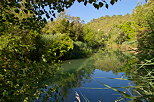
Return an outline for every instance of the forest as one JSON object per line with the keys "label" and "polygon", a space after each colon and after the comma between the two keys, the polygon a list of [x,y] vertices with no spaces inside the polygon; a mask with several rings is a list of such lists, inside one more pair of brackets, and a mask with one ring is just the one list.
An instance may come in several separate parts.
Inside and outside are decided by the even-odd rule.
{"label": "forest", "polygon": [[[47,0],[43,0],[42,2],[31,2],[24,0],[16,0],[12,1],[6,0],[2,0],[0,3],[0,68],[0,102],[10,102],[14,101],[18,102],[28,102],[33,100],[38,97],[43,91],[38,89],[48,87],[47,80],[52,79],[55,75],[55,73],[62,69],[59,68],[64,61],[74,59],[78,59],[90,57],[99,51],[102,52],[107,50],[105,49],[119,49],[122,51],[129,51],[135,55],[139,59],[134,63],[140,64],[139,69],[137,66],[137,73],[141,75],[140,70],[145,70],[149,73],[144,73],[145,76],[142,76],[141,81],[143,80],[150,89],[154,89],[154,68],[153,70],[154,61],[154,1],[150,0],[144,4],[138,4],[131,14],[121,15],[105,16],[99,17],[101,18],[91,20],[90,22],[86,23],[78,17],[71,16],[66,13],[63,9],[68,8],[73,5],[73,1],[69,2],[65,0],[67,2],[62,2],[63,0],[59,0],[59,2],[44,2]],[[143,102],[140,100],[144,99],[153,100],[154,95],[154,91],[148,92],[148,88],[143,90],[141,97],[127,97],[128,95],[124,94],[124,96],[133,100],[137,102]],[[96,3],[95,0],[77,0],[80,2],[84,1],[84,5],[91,3],[97,10],[104,5],[107,9],[109,5],[105,2]],[[51,6],[51,11],[47,11],[44,9],[47,5]],[[60,12],[54,20],[55,13],[54,9]],[[111,4],[117,3],[117,0],[111,0]],[[47,20],[41,16],[44,15],[49,19]],[[50,92],[54,92],[54,87]],[[49,17],[51,13],[52,17]]]}

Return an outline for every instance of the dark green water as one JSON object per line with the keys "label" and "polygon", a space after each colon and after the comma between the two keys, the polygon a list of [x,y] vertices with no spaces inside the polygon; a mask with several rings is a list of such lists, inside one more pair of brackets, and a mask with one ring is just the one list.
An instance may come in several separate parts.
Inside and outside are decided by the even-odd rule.
{"label": "dark green water", "polygon": [[[71,60],[65,61],[62,65],[62,67],[58,73],[57,73],[53,79],[51,79],[52,84],[49,84],[48,88],[43,91],[47,91],[50,89],[54,90],[50,93],[42,94],[38,97],[40,98],[34,101],[43,101],[44,99],[48,102],[78,102],[76,98],[77,93],[78,94],[80,98],[81,102],[113,102],[118,99],[119,99],[123,96],[122,95],[115,91],[103,85],[104,84],[108,85],[109,86],[114,87],[121,91],[125,92],[128,94],[133,94],[133,92],[131,88],[117,88],[120,87],[134,86],[135,85],[133,81],[127,79],[132,77],[130,71],[132,68],[136,60],[133,56],[128,53],[124,53],[119,51],[112,51],[108,52],[100,52],[96,54],[95,54],[90,58]],[[119,102],[125,102],[129,100],[130,99],[123,99],[123,100]],[[122,79],[126,79],[127,80],[122,80]]]}

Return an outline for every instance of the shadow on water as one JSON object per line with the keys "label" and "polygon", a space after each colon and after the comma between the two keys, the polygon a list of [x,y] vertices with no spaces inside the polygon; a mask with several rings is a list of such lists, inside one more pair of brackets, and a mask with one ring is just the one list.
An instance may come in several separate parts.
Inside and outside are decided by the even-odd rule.
{"label": "shadow on water", "polygon": [[[60,102],[108,102],[114,102],[115,100],[121,102],[125,102],[130,100],[131,98],[122,97],[126,95],[136,97],[141,96],[143,89],[142,91],[140,87],[142,82],[142,89],[144,85],[145,87],[147,82],[143,83],[139,78],[143,72],[144,71],[137,72],[139,73],[134,73],[134,72],[137,68],[137,64],[138,60],[134,55],[127,52],[115,51],[98,51],[98,53],[95,53],[91,58],[72,60],[65,61],[62,65],[62,66],[59,72],[57,72],[53,79],[51,79],[47,82],[49,86],[45,89],[42,89],[42,93],[39,98],[33,101],[37,101],[42,102],[43,100],[47,101]],[[141,102],[150,102],[150,98],[146,100],[142,100]]]}

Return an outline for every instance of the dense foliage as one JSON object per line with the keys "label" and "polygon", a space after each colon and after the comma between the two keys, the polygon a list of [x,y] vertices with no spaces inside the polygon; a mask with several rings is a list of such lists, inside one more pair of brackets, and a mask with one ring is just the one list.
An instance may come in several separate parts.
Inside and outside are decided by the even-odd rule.
{"label": "dense foliage", "polygon": [[[0,82],[1,80],[0,89],[0,101],[29,101],[34,99],[32,98],[38,97],[41,92],[40,92],[39,88],[46,87],[45,81],[53,77],[55,73],[59,66],[58,65],[59,59],[78,58],[84,57],[88,55],[92,52],[90,47],[84,42],[83,35],[83,21],[78,17],[69,17],[63,13],[59,15],[59,17],[55,20],[57,21],[49,22],[47,24],[46,20],[41,17],[42,13],[38,5],[33,2],[30,3],[25,1],[14,1],[10,2],[1,0],[0,5],[0,33],[1,31],[0,38],[0,67],[1,65],[0,74]],[[48,16],[47,12],[46,14],[47,18]],[[44,5],[43,3],[40,5]]]}
{"label": "dense foliage", "polygon": [[[96,67],[107,71],[111,69],[112,69],[113,72],[116,65],[116,68],[118,65],[118,73],[119,71],[123,71],[125,70],[130,78],[130,80],[133,80],[136,85],[131,96],[128,95],[130,99],[131,99],[138,102],[139,101],[143,102],[145,101],[149,102],[153,101],[154,92],[153,89],[154,89],[153,82],[154,68],[153,70],[154,63],[153,65],[154,51],[154,44],[154,39],[153,41],[154,35],[154,3],[153,1],[149,1],[149,2],[143,5],[138,5],[133,11],[131,15],[127,15],[121,16],[122,15],[116,16],[107,16],[92,20],[91,22],[87,24],[89,26],[95,30],[102,31],[104,32],[104,37],[106,37],[106,40],[104,44],[105,44],[106,48],[117,48],[125,51],[127,50],[131,50],[130,53],[134,53],[136,57],[136,58],[131,57],[128,61],[126,57],[121,60],[121,58],[116,58],[116,55],[107,55],[109,54],[103,55],[105,51],[101,52],[97,55],[96,53],[96,56],[100,56],[102,55],[102,57],[95,57],[98,58],[95,64]],[[128,97],[124,95],[125,94],[121,92],[119,93],[123,94],[124,98],[128,98]],[[113,88],[110,88],[117,91],[117,92],[120,91]],[[110,68],[108,68],[108,65],[110,65]]]}
{"label": "dense foliage", "polygon": [[[140,4],[134,9],[132,14],[131,15],[129,14],[123,16],[121,15],[115,16],[115,15],[111,17],[109,16],[101,17],[97,19],[94,19],[85,26],[88,26],[98,32],[105,32],[100,35],[102,36],[101,38],[105,39],[104,45],[105,43],[106,47],[113,48],[118,47],[116,48],[121,48],[125,50],[135,50],[139,55],[141,57],[144,59],[149,59],[153,58],[154,55],[153,54],[154,49],[153,46],[154,43],[152,39],[153,39],[154,31],[153,33],[154,27],[154,10],[153,1],[149,1],[147,4],[141,5]],[[90,37],[90,34],[89,35]]]}
{"label": "dense foliage", "polygon": [[[78,17],[72,17],[63,13],[59,14],[56,20],[47,22],[45,18],[41,15],[44,15],[48,18],[50,18],[49,14],[51,14],[54,18],[56,10],[58,12],[64,11],[64,9],[71,7],[76,0],[60,0],[56,1],[52,0],[10,0],[1,0],[0,3],[0,67],[0,101],[28,101],[32,100],[40,95],[41,93],[39,89],[40,88],[46,87],[45,81],[53,77],[59,66],[58,62],[62,60],[87,57],[93,53],[97,48],[112,47],[126,47],[126,49],[135,49],[138,54],[140,59],[144,62],[144,59],[150,59],[154,57],[154,44],[153,40],[154,32],[154,2],[152,1],[146,4],[142,5],[138,5],[131,15],[129,14],[122,16],[107,16],[92,20],[89,24],[84,24],[82,20]],[[98,9],[104,5],[104,3],[107,9],[108,5],[106,1],[90,0],[78,0],[78,2],[84,2],[84,5],[91,4]],[[112,5],[119,0],[110,0]],[[45,8],[50,7],[50,9],[48,12]]]}
{"label": "dense foliage", "polygon": [[[35,97],[41,93],[37,90],[41,87],[45,87],[43,82],[47,79],[52,77],[54,73],[57,69],[56,66],[50,66],[44,62],[43,56],[44,52],[40,50],[42,49],[44,45],[42,40],[41,39],[41,33],[40,29],[44,26],[44,21],[38,21],[34,18],[36,17],[33,13],[27,12],[23,12],[24,7],[26,6],[22,6],[20,11],[16,10],[16,8],[8,5],[5,8],[1,3],[0,12],[1,10],[0,17],[1,17],[0,22],[0,33],[1,31],[0,38],[0,67],[1,65],[0,72],[0,101],[22,101],[31,100],[33,96],[34,97]],[[52,63],[54,63],[54,60],[52,60]]]}
{"label": "dense foliage", "polygon": [[[40,16],[44,15],[48,18],[52,18],[49,16],[52,15],[52,17],[55,17],[55,12],[59,12],[63,11],[67,8],[71,7],[74,4],[75,0],[57,0],[59,1],[51,0],[23,0],[1,0],[0,2],[3,7],[7,7],[8,5],[13,7],[17,7],[15,11],[17,12],[19,11],[21,6],[25,5],[26,8],[24,8],[24,12],[28,12],[30,11],[37,15],[38,20],[43,18]],[[104,7],[108,8],[109,4],[106,0],[81,0],[77,0],[80,4],[81,2],[86,6],[88,4],[90,4],[94,6],[94,7],[98,9],[102,7],[102,6],[106,6]],[[112,4],[112,5],[119,0],[110,0],[110,4]],[[49,10],[45,9],[46,7],[50,8]],[[21,5],[21,2],[25,4]]]}

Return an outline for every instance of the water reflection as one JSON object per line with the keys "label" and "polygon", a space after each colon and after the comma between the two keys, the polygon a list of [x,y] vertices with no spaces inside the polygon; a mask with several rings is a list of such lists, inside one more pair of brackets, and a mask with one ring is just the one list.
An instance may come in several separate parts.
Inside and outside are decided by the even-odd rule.
{"label": "water reflection", "polygon": [[[62,67],[59,72],[57,72],[53,78],[54,79],[50,79],[47,83],[49,85],[46,89],[42,89],[42,93],[38,99],[35,99],[35,101],[39,101],[41,102],[45,100],[45,101],[58,102],[73,102],[78,101],[76,97],[78,93],[81,102],[88,102],[86,101],[95,102],[113,102],[116,100],[120,100],[120,102],[125,102],[129,100],[131,100],[122,96],[120,93],[113,90],[112,89],[105,86],[106,85],[110,86],[117,89],[122,92],[124,92],[129,95],[132,96],[136,97],[141,96],[146,92],[151,92],[150,95],[153,94],[153,86],[148,83],[147,85],[147,80],[141,80],[145,74],[147,76],[147,72],[141,68],[140,70],[136,71],[138,67],[137,64],[139,61],[136,57],[127,52],[115,51],[99,51],[99,52],[95,54],[90,58],[74,60],[70,60],[66,61],[62,64]],[[151,97],[146,99],[138,100],[135,101],[146,101],[150,102],[150,101],[154,99]],[[151,68],[149,71],[152,70]]]}
{"label": "water reflection", "polygon": [[[44,94],[44,93],[37,99],[34,101],[44,101],[45,97],[46,97],[46,102],[47,101],[60,102],[65,102],[63,101],[69,102],[73,102],[73,100],[76,101],[75,95],[75,91],[74,88],[80,87],[85,83],[91,78],[91,75],[94,71],[93,65],[92,64],[93,62],[91,58],[86,59],[74,60],[69,61],[65,61],[63,65],[62,63],[62,67],[59,72],[58,71],[53,79],[50,79],[49,87],[45,90],[49,93]],[[47,96],[51,96],[49,97],[47,97]]]}
{"label": "water reflection", "polygon": [[127,70],[132,69],[133,66],[136,66],[134,65],[137,61],[137,59],[131,56],[129,55],[131,54],[124,52],[126,53],[119,51],[111,51],[105,50],[107,51],[100,51],[94,55],[95,62],[94,66],[98,69],[108,72],[108,71],[112,71],[114,73],[122,72],[126,72]]}
{"label": "water reflection", "polygon": [[[109,51],[100,51],[100,52],[96,54],[95,59],[95,67],[101,70],[106,71],[111,71],[115,74],[120,72],[124,72],[127,78],[133,82],[136,87],[132,88],[132,90],[130,93],[131,96],[134,96],[131,98],[137,98],[133,101],[146,102],[152,102],[154,99],[154,79],[153,75],[154,71],[154,67],[152,63],[154,62],[154,60],[147,60],[146,63],[139,64],[141,61],[134,55],[128,52],[115,51],[111,51],[111,50]],[[132,85],[128,86],[131,87],[131,86]],[[123,79],[123,76],[122,77]]]}

